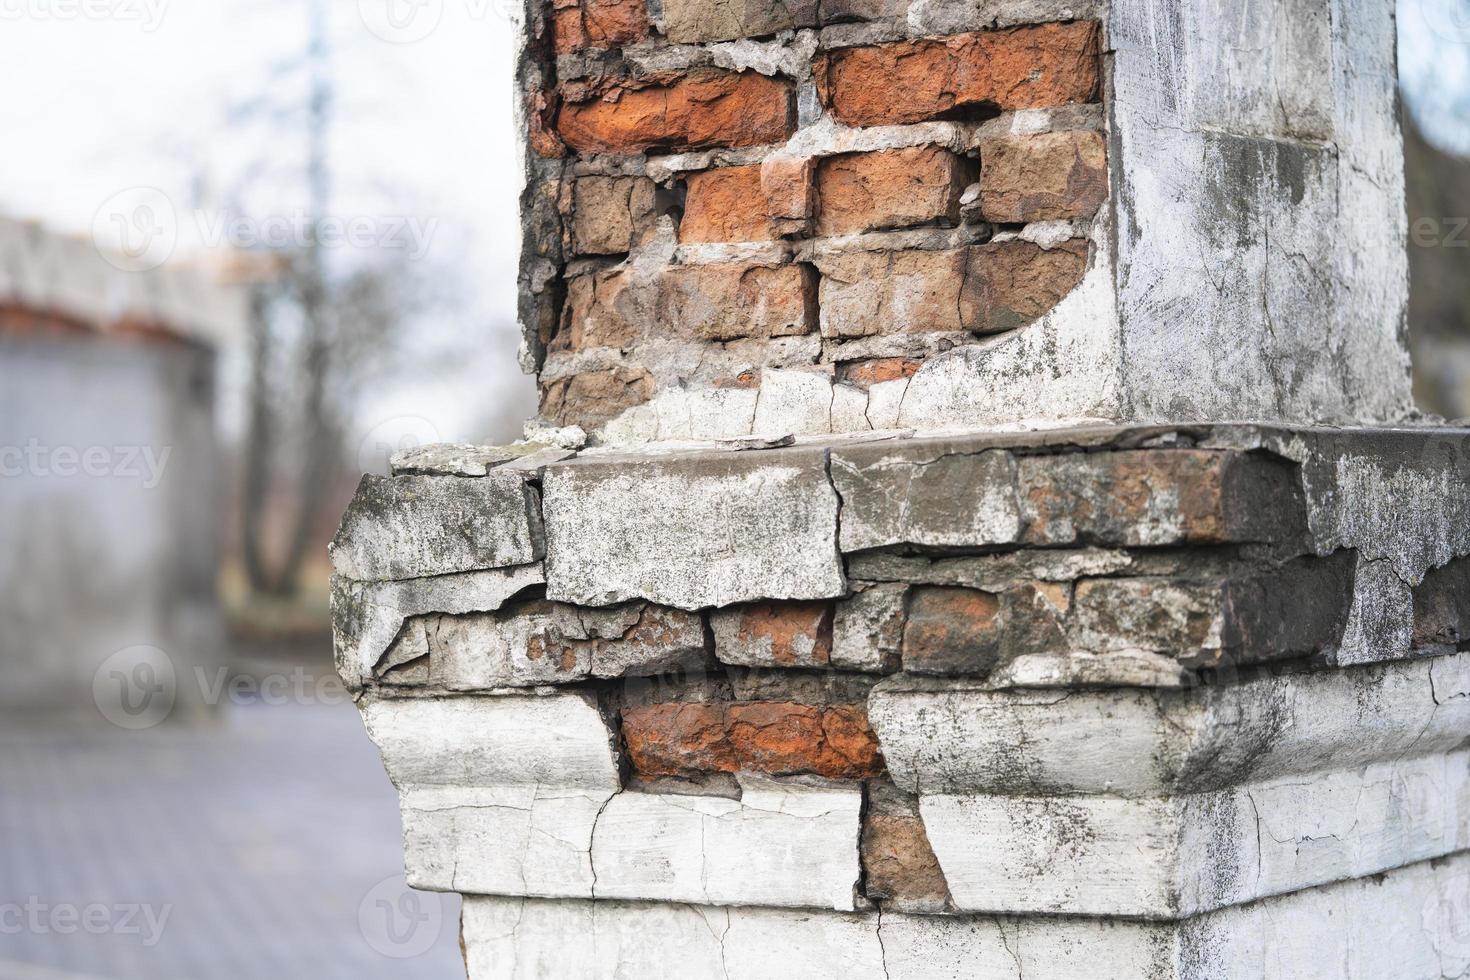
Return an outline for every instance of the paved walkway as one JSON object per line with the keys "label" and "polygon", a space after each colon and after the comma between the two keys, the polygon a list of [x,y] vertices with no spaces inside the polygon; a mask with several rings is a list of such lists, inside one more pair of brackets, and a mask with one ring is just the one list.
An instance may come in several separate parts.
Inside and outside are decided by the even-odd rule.
{"label": "paved walkway", "polygon": [[402,886],[400,829],[394,793],[351,705],[232,706],[217,725],[130,732],[98,727],[84,731],[0,729],[0,977],[4,980],[228,980],[310,978],[464,978],[458,948],[458,897],[410,893]]}

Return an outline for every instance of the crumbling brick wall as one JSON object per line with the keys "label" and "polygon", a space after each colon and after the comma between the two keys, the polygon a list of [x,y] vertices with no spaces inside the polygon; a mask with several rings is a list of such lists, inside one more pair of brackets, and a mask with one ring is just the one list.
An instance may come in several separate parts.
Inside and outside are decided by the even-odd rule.
{"label": "crumbling brick wall", "polygon": [[634,0],[560,0],[532,18],[525,77],[531,152],[523,315],[532,329],[545,420],[631,441],[670,435],[653,411],[629,412],[664,391],[707,393],[683,410],[693,418],[672,434],[695,438],[728,435],[731,417],[771,423],[753,428],[818,433],[893,426],[906,380],[933,354],[977,343],[1032,323],[1077,286],[1092,261],[1092,222],[1108,195],[1100,23],[1048,5],[964,24],[889,2],[729,4],[705,0],[668,0],[657,10]]}

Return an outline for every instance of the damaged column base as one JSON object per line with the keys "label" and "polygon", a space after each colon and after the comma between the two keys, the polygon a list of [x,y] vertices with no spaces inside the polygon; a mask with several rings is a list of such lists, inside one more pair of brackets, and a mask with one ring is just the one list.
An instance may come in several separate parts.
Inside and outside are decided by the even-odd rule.
{"label": "damaged column base", "polygon": [[1192,978],[1435,978],[1470,973],[1470,651],[1470,433],[1446,429],[1324,430],[1215,425],[834,441],[760,450],[715,446],[658,454],[421,450],[395,461],[394,477],[367,477],[333,547],[339,664],[401,796],[409,884],[465,894],[463,935],[470,980],[664,978],[726,980],[1021,977]]}

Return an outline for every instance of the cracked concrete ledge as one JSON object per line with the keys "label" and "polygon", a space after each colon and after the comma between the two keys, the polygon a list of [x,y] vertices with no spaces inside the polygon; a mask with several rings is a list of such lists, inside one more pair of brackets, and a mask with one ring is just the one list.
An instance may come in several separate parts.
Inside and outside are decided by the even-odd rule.
{"label": "cracked concrete ledge", "polygon": [[469,980],[609,980],[632,975],[644,980],[775,980],[792,976],[822,980],[946,980],[1105,977],[1109,980],[1256,980],[1263,977],[1365,980],[1463,977],[1470,969],[1470,945],[1463,940],[1463,918],[1470,905],[1470,855],[1423,863],[1386,874],[1303,891],[1168,924],[1103,918],[1035,916],[1009,918],[819,913],[762,908],[704,908],[687,905],[466,897],[463,916]]}
{"label": "cracked concrete ledge", "polygon": [[[364,482],[333,547],[339,660],[354,689],[376,668],[407,618],[434,612],[490,612],[543,579],[550,599],[600,607],[638,599],[694,611],[759,600],[836,598],[849,594],[848,569],[872,549],[1043,550],[1096,543],[1128,548],[1268,544],[1284,554],[1358,554],[1350,601],[1319,657],[1342,664],[1408,657],[1422,644],[1406,627],[1424,576],[1470,553],[1470,432],[1454,429],[1306,429],[1252,425],[1099,427],[1041,432],[819,442],[739,453],[691,446],[657,453],[601,452],[504,472],[484,454],[468,456],[485,475],[370,478]],[[1085,642],[1067,651],[1036,651],[1017,679],[1105,677]],[[1159,673],[1145,662],[1135,676]]]}

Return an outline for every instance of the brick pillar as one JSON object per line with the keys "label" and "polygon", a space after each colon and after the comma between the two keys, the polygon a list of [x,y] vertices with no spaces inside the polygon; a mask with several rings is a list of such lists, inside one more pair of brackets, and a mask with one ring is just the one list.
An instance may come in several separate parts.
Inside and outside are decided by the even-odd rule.
{"label": "brick pillar", "polygon": [[396,456],[391,476],[366,476],[333,547],[337,661],[401,795],[409,883],[464,894],[463,936],[470,979],[953,980],[992,976],[1180,980],[1463,976],[1470,962],[1470,431],[1377,425],[1406,411],[1402,210],[1389,7],[1352,0],[1271,8],[1169,2],[956,4],[931,0],[783,0],[760,4],[561,0],[529,12],[522,78],[529,134],[523,303],[527,360],[544,394],[531,439],[510,447],[426,447]]}
{"label": "brick pillar", "polygon": [[1268,17],[1239,2],[1220,7],[1163,0],[1083,3],[805,2],[734,6],[712,0],[672,0],[654,15],[640,3],[566,2],[531,9],[522,79],[529,128],[522,298],[527,368],[540,376],[543,418],[609,443],[1005,425],[1251,419],[1303,422],[1376,422],[1401,418],[1408,406],[1408,361],[1400,331],[1406,296],[1401,152],[1393,84],[1393,11],[1366,1],[1279,5]]}

